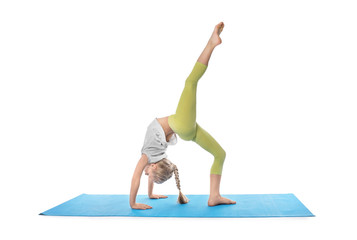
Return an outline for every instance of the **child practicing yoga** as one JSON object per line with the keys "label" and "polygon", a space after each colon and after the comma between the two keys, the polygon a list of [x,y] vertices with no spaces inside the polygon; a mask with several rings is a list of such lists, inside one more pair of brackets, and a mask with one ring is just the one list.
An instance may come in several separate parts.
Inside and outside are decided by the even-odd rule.
{"label": "child practicing yoga", "polygon": [[222,204],[235,204],[236,202],[221,196],[219,190],[223,165],[226,155],[224,150],[213,137],[200,126],[196,121],[196,94],[198,81],[206,71],[210,57],[215,47],[222,43],[220,36],[225,24],[221,22],[216,25],[212,34],[206,46],[196,62],[192,71],[186,80],[175,114],[165,117],[154,119],[147,128],[144,144],[141,150],[142,155],[137,164],[132,178],[130,194],[130,206],[134,209],[149,209],[153,207],[145,204],[137,203],[136,198],[140,183],[140,179],[143,171],[148,175],[148,192],[149,198],[166,198],[167,196],[153,194],[153,188],[154,182],[160,184],[171,178],[174,172],[177,187],[179,190],[178,202],[182,204],[187,203],[189,200],[182,194],[180,184],[178,169],[175,164],[169,161],[165,153],[167,146],[176,144],[177,140],[176,133],[182,139],[186,141],[193,141],[206,150],[214,156],[214,161],[210,171],[210,195],[208,201],[208,206],[214,206]]}

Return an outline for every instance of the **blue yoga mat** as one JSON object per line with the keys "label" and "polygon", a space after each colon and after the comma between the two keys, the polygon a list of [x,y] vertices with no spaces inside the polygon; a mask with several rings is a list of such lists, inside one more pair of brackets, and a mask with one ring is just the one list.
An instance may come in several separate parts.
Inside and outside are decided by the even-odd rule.
{"label": "blue yoga mat", "polygon": [[186,195],[191,201],[187,204],[177,204],[177,195],[168,195],[168,198],[162,199],[149,199],[147,195],[137,195],[137,202],[150,205],[153,209],[143,210],[139,210],[131,209],[129,205],[129,195],[104,195],[82,194],[72,199],[63,203],[40,214],[40,215],[61,216],[81,216],[102,217],[106,216],[139,217],[186,217],[215,218],[272,217],[313,217],[314,215],[296,198],[294,194],[273,194],[221,195],[237,202],[237,204],[231,205],[219,205],[211,208],[207,204],[209,195]]}

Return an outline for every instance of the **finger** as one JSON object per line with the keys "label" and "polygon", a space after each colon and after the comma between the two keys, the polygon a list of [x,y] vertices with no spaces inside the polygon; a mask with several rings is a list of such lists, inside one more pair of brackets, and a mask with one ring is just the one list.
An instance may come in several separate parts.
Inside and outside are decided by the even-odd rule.
{"label": "finger", "polygon": [[160,195],[160,198],[166,198],[168,197],[164,195]]}

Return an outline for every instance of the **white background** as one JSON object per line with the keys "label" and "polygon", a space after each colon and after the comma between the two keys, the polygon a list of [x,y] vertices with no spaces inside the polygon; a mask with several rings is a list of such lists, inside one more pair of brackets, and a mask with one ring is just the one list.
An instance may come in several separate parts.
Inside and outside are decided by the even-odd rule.
{"label": "white background", "polygon": [[[1,217],[3,221],[0,234],[2,239],[120,239],[127,235],[144,239],[232,238],[249,239],[314,239],[325,237],[340,239],[356,239],[355,222],[357,197],[354,183],[356,182],[357,106],[357,46],[357,7],[354,1],[169,1],[0,1],[0,99]],[[83,193],[102,194],[129,194],[132,173],[139,158],[147,125],[156,117],[164,117],[174,113],[186,79],[207,42],[216,24],[222,21],[226,24],[221,36],[224,42],[215,49],[206,72],[199,82],[197,97],[197,122],[215,138],[227,152],[221,184],[221,194],[280,193],[293,193],[315,214],[315,218],[238,219],[112,218],[45,217],[37,214]],[[193,142],[186,142],[179,138],[177,145],[168,147],[168,158],[178,166],[184,194],[209,194],[209,170],[214,158]],[[155,194],[177,194],[174,179],[160,185],[155,185]],[[147,194],[147,177],[143,175],[139,194]]]}

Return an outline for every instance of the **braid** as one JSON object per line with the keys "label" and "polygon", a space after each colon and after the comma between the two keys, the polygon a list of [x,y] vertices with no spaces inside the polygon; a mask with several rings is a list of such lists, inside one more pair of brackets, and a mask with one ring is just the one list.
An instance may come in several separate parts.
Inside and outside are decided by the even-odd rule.
{"label": "braid", "polygon": [[189,200],[183,193],[182,195],[181,189],[179,177],[178,169],[176,165],[173,165],[173,169],[175,176],[176,183],[177,187],[179,190],[179,194],[178,199],[177,201],[181,204],[185,204],[189,202]]}
{"label": "braid", "polygon": [[156,163],[157,167],[156,171],[153,172],[154,178],[154,182],[160,184],[166,181],[171,177],[174,172],[175,176],[175,179],[177,187],[179,191],[178,203],[183,204],[188,203],[189,199],[184,195],[182,194],[181,189],[180,181],[177,166],[167,159],[166,158]]}
{"label": "braid", "polygon": [[181,190],[181,188],[180,183],[178,170],[176,165],[174,165],[174,171],[177,188],[179,189],[180,192]]}

